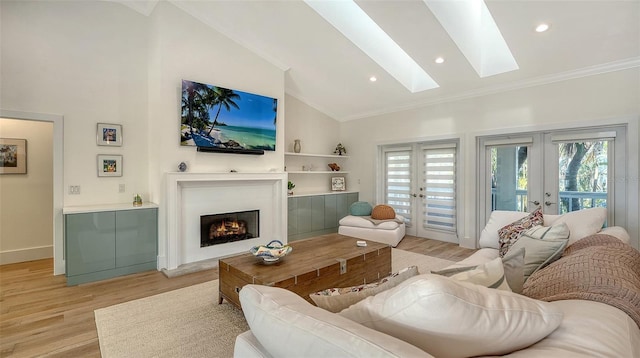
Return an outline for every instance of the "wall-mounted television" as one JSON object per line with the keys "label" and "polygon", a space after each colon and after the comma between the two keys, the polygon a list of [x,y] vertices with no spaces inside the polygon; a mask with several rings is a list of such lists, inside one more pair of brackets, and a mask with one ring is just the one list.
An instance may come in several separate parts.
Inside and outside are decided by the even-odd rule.
{"label": "wall-mounted television", "polygon": [[245,154],[262,154],[266,151],[275,151],[276,135],[277,99],[260,95],[186,80],[182,80],[182,87],[180,141],[182,146],[198,146],[198,151],[238,153]]}

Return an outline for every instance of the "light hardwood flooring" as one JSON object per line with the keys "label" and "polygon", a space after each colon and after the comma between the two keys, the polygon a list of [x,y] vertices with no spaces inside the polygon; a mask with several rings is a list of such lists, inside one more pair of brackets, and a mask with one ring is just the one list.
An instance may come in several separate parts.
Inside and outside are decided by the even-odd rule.
{"label": "light hardwood flooring", "polygon": [[[0,266],[0,357],[100,357],[100,352],[93,310],[213,280],[218,278],[217,268],[168,279],[159,271],[150,271],[82,285],[67,287],[64,275],[53,276],[53,259],[46,259]],[[470,255],[475,250],[461,248],[457,245],[438,241],[407,236],[396,248],[450,260],[458,261]]]}

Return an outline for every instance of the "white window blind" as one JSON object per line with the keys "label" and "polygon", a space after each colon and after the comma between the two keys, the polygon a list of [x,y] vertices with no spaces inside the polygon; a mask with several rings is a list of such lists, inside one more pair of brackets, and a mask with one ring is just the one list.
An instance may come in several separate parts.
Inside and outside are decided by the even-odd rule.
{"label": "white window blind", "polygon": [[397,214],[402,215],[405,219],[405,225],[410,228],[412,221],[411,198],[411,159],[412,152],[410,148],[385,148],[384,152],[385,158],[385,203],[394,208]]}
{"label": "white window blind", "polygon": [[434,147],[425,146],[423,149],[423,159],[424,177],[423,188],[425,188],[426,199],[424,202],[424,208],[423,227],[453,232],[456,232],[456,146],[442,146]]}

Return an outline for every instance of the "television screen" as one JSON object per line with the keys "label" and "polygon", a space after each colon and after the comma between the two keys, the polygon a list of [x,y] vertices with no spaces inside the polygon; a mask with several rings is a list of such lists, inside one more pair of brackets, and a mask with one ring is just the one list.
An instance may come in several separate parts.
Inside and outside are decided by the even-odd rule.
{"label": "television screen", "polygon": [[261,154],[264,150],[275,151],[276,135],[277,99],[260,95],[225,88],[191,81],[183,80],[182,85],[181,116],[181,146],[197,146],[198,150],[242,153]]}

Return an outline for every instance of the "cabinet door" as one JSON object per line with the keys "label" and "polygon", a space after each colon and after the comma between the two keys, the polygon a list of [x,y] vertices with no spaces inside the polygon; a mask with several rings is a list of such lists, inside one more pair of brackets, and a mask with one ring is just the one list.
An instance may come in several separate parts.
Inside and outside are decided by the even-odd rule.
{"label": "cabinet door", "polygon": [[290,197],[288,199],[288,235],[298,234],[298,198]]}
{"label": "cabinet door", "polygon": [[311,199],[312,212],[311,216],[312,220],[312,230],[314,231],[319,230],[323,230],[325,227],[325,200],[324,196],[313,196]]}
{"label": "cabinet door", "polygon": [[66,272],[67,276],[71,276],[88,273],[106,270],[115,268],[115,212],[98,212],[93,213],[69,214],[65,216],[66,264]]}
{"label": "cabinet door", "polygon": [[123,267],[150,262],[156,261],[157,253],[157,209],[140,209],[136,210],[116,211],[116,243],[115,247],[116,257],[116,267]]}
{"label": "cabinet door", "polygon": [[297,216],[298,222],[298,233],[304,233],[312,231],[312,212],[311,197],[298,197],[297,200],[297,204],[298,212]]}
{"label": "cabinet door", "polygon": [[337,198],[342,194],[337,194],[335,195],[325,195],[325,211],[324,216],[325,222],[324,227],[328,229],[330,228],[334,228],[338,227],[337,208]]}

